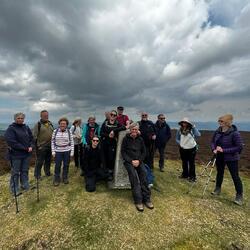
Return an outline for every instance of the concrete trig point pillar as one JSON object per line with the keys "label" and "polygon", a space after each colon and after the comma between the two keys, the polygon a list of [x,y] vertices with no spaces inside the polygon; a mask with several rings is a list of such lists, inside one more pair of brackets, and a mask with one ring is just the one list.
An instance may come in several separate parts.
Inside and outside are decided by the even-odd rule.
{"label": "concrete trig point pillar", "polygon": [[115,189],[130,189],[131,187],[129,180],[128,174],[123,164],[123,160],[121,154],[121,147],[122,141],[125,136],[125,135],[129,132],[125,130],[119,132],[118,140],[117,144],[116,157],[114,171],[114,178],[112,182],[109,184],[110,188]]}

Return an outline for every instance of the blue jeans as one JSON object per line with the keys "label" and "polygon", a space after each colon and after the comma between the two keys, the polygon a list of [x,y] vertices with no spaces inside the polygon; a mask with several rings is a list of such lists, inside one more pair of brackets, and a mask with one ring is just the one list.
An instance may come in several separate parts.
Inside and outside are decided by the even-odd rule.
{"label": "blue jeans", "polygon": [[25,157],[27,158],[15,159],[11,159],[11,170],[10,189],[11,191],[14,195],[14,192],[18,193],[20,189],[19,186],[19,178],[22,189],[27,190],[29,189],[29,174],[28,176],[29,168],[29,163],[30,157]]}
{"label": "blue jeans", "polygon": [[69,179],[68,178],[68,174],[70,159],[70,151],[65,151],[67,152],[56,152],[55,159],[55,168],[54,177],[54,181],[58,181],[59,183],[61,180],[61,176],[60,178],[61,172],[61,165],[63,161],[63,169],[62,176],[63,180]]}

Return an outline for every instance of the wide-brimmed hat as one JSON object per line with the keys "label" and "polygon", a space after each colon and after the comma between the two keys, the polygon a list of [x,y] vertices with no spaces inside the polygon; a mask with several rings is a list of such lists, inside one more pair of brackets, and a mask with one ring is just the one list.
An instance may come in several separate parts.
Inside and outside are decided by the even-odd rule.
{"label": "wide-brimmed hat", "polygon": [[193,125],[191,121],[186,117],[185,117],[177,124],[181,125],[181,123],[185,122],[192,126],[193,128]]}

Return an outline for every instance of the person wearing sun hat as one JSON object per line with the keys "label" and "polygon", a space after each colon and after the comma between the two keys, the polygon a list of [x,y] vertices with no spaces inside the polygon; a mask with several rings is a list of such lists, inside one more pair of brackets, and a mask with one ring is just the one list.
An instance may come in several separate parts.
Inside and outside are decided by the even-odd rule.
{"label": "person wearing sun hat", "polygon": [[242,149],[243,144],[242,139],[238,130],[236,126],[232,124],[233,122],[233,114],[226,114],[218,118],[219,128],[215,132],[212,138],[211,147],[214,154],[216,154],[216,163],[217,171],[216,182],[216,186],[212,194],[215,195],[219,195],[221,192],[221,187],[223,180],[225,166],[226,164],[233,180],[236,192],[236,196],[234,202],[238,205],[243,205],[243,188],[241,180],[239,176],[239,170],[238,165],[239,155]]}
{"label": "person wearing sun hat", "polygon": [[200,136],[201,134],[200,133],[193,123],[186,117],[185,117],[178,123],[180,127],[176,134],[176,141],[179,146],[180,155],[182,162],[182,167],[183,171],[180,177],[181,178],[188,179],[192,182],[196,181],[195,164],[195,158],[197,150],[197,146],[196,137]]}

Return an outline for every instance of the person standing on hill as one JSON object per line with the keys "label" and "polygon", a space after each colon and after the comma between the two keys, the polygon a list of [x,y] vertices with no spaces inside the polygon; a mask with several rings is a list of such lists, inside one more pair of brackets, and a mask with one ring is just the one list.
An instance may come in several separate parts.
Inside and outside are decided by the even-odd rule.
{"label": "person standing on hill", "polygon": [[5,133],[4,137],[7,143],[8,147],[8,159],[10,160],[11,168],[10,190],[14,196],[21,194],[19,184],[19,178],[20,180],[21,187],[24,191],[29,189],[29,163],[32,152],[33,138],[32,132],[28,126],[24,122],[25,114],[21,113],[14,114],[14,121],[8,128]]}
{"label": "person standing on hill", "polygon": [[70,161],[70,157],[73,157],[74,153],[74,145],[73,136],[71,132],[68,128],[68,126],[69,122],[67,118],[64,117],[59,119],[58,123],[59,127],[53,131],[51,143],[52,153],[52,155],[55,159],[55,165],[54,180],[53,182],[54,186],[58,186],[60,184],[61,180],[61,165],[63,161],[63,166],[62,179],[64,184],[68,184],[69,183],[68,178],[68,174]]}
{"label": "person standing on hill", "polygon": [[118,117],[117,115],[117,120],[120,124],[125,126],[127,130],[129,128],[130,122],[129,118],[128,116],[123,114],[124,110],[124,107],[120,106],[118,106],[117,109]]}
{"label": "person standing on hill", "polygon": [[75,166],[77,169],[79,166],[82,172],[83,166],[83,151],[82,134],[82,126],[81,128],[82,121],[80,117],[79,117],[75,119],[71,126],[70,130],[73,136],[74,144],[74,158]]}
{"label": "person standing on hill", "polygon": [[141,212],[144,210],[143,204],[150,209],[153,209],[154,207],[151,201],[151,193],[148,184],[146,176],[146,170],[143,162],[146,155],[146,150],[145,145],[143,139],[139,134],[139,125],[136,123],[132,123],[130,126],[130,133],[126,135],[123,139],[121,149],[121,153],[124,161],[124,165],[128,173],[132,191],[134,202],[137,210]]}
{"label": "person standing on hill", "polygon": [[101,133],[102,144],[102,148],[104,155],[104,163],[109,172],[109,176],[108,180],[111,181],[113,178],[114,164],[115,166],[116,149],[117,145],[118,135],[121,130],[125,130],[127,128],[123,125],[122,125],[116,120],[117,116],[117,112],[114,110],[112,110],[108,119],[104,121],[102,125],[100,135]]}
{"label": "person standing on hill", "polygon": [[176,141],[179,146],[179,149],[182,162],[182,167],[183,171],[180,177],[180,178],[189,179],[189,181],[194,182],[196,181],[195,162],[195,158],[197,150],[197,146],[196,137],[200,136],[201,135],[197,128],[196,129],[195,125],[190,122],[188,118],[184,118],[179,122],[180,128],[176,134]]}
{"label": "person standing on hill", "polygon": [[227,114],[222,116],[218,120],[219,124],[219,128],[215,132],[213,136],[211,144],[211,148],[214,154],[216,154],[216,163],[217,171],[216,182],[216,186],[212,194],[215,195],[219,195],[221,192],[221,187],[223,180],[225,166],[226,164],[233,180],[236,192],[236,196],[234,202],[235,204],[239,205],[243,205],[243,188],[241,180],[239,176],[239,166],[238,168],[239,155],[241,151],[243,146],[242,139],[238,130],[236,126],[232,124],[233,120],[233,116],[231,114]]}
{"label": "person standing on hill", "polygon": [[89,116],[87,124],[86,123],[83,127],[82,136],[82,141],[84,145],[85,146],[90,144],[92,140],[94,135],[100,136],[100,128],[99,124],[96,123],[96,119],[94,115],[90,115],[92,116]]}
{"label": "person standing on hill", "polygon": [[156,138],[155,143],[156,149],[158,149],[160,157],[159,162],[159,168],[161,172],[164,172],[164,156],[165,148],[167,143],[171,137],[171,131],[169,126],[166,122],[166,118],[165,118],[164,114],[159,114],[158,117],[158,119],[155,125],[156,133]]}
{"label": "person standing on hill", "polygon": [[145,165],[146,163],[152,170],[154,166],[153,165],[155,146],[156,132],[154,124],[152,121],[148,120],[148,115],[146,112],[142,112],[141,117],[141,121],[138,122],[139,126],[140,134],[141,132],[141,137],[143,138],[146,149],[146,156],[144,161]]}
{"label": "person standing on hill", "polygon": [[35,142],[36,150],[36,162],[34,174],[35,178],[40,179],[41,177],[41,171],[43,164],[44,166],[44,170],[45,176],[50,176],[51,174],[50,168],[51,164],[51,140],[52,134],[54,129],[52,124],[49,120],[49,114],[47,110],[42,110],[40,113],[40,121],[38,121],[35,125],[33,130],[33,134]]}

